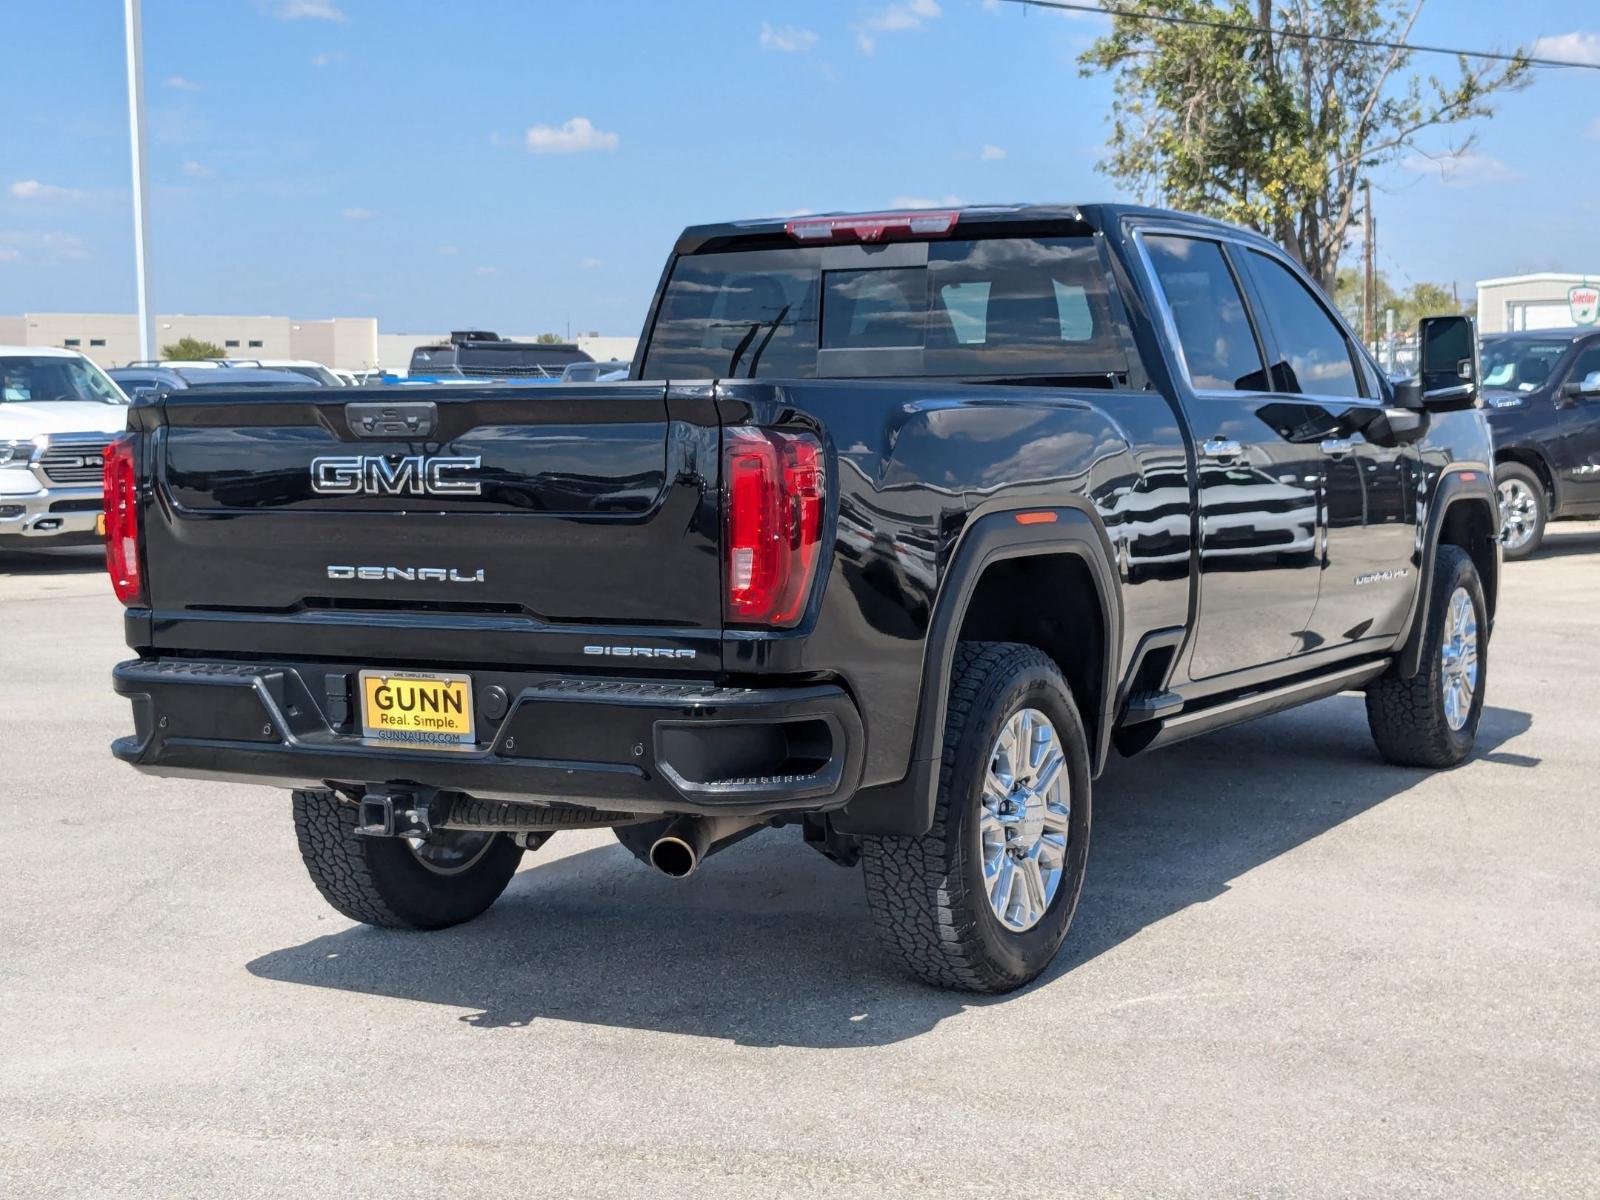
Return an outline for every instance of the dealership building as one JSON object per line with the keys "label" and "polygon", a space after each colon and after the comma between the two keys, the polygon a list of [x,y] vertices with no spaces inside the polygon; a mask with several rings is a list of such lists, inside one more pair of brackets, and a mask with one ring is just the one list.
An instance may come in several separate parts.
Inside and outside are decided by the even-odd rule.
{"label": "dealership building", "polygon": [[1600,274],[1584,275],[1551,272],[1484,280],[1477,283],[1477,319],[1480,332],[1489,333],[1591,326],[1597,323],[1597,301],[1600,297]]}
{"label": "dealership building", "polygon": [[[376,318],[364,317],[310,319],[270,316],[217,316],[173,314],[153,317],[155,343],[158,348],[188,336],[223,347],[226,358],[307,359],[335,368],[359,371],[375,368],[404,373],[416,346],[448,341],[448,333],[380,334]],[[80,351],[103,367],[122,366],[140,357],[137,319],[135,314],[34,313],[0,317],[0,345],[63,347]],[[631,359],[636,338],[586,334],[572,339],[595,360]],[[515,340],[534,341],[534,335],[506,335]]]}

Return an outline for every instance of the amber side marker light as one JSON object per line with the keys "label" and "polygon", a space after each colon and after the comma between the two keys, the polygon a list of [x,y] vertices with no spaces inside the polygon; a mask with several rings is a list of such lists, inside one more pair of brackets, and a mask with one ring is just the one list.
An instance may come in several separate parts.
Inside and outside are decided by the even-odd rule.
{"label": "amber side marker light", "polygon": [[1054,523],[1058,521],[1058,514],[1047,511],[1036,511],[1019,513],[1015,514],[1015,521],[1022,525],[1030,525]]}

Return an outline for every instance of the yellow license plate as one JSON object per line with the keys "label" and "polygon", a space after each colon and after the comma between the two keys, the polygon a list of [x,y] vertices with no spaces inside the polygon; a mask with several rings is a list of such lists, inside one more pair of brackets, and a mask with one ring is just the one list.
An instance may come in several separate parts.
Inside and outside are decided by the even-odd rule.
{"label": "yellow license plate", "polygon": [[364,737],[422,748],[458,749],[475,743],[470,676],[414,672],[388,672],[370,670],[359,672]]}
{"label": "yellow license plate", "polygon": [[96,532],[98,536],[104,537],[106,532],[106,516],[104,512],[99,512],[96,517]]}

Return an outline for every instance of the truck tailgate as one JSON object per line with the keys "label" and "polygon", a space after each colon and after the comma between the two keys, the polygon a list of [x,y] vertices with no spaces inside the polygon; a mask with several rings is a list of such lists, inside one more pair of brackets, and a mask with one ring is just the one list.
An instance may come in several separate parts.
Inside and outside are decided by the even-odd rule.
{"label": "truck tailgate", "polygon": [[[628,641],[633,631],[660,631],[644,648],[696,644],[711,655],[721,622],[717,495],[718,429],[710,397],[669,394],[661,383],[591,385],[283,392],[166,398],[149,450],[156,490],[144,513],[153,646],[241,653],[351,654],[353,628],[367,631],[354,645],[390,659],[454,661],[469,649],[475,660],[558,666],[582,659],[586,633],[607,630],[606,646]],[[640,587],[640,564],[649,565],[649,585]]]}

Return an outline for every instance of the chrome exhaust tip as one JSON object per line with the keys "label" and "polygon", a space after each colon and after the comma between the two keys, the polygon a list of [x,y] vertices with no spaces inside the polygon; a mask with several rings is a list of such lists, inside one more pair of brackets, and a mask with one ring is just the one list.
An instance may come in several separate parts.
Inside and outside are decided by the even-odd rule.
{"label": "chrome exhaust tip", "polygon": [[686,878],[696,870],[703,856],[703,851],[698,851],[688,838],[669,833],[654,841],[650,848],[649,858],[652,865],[663,874],[673,878]]}

